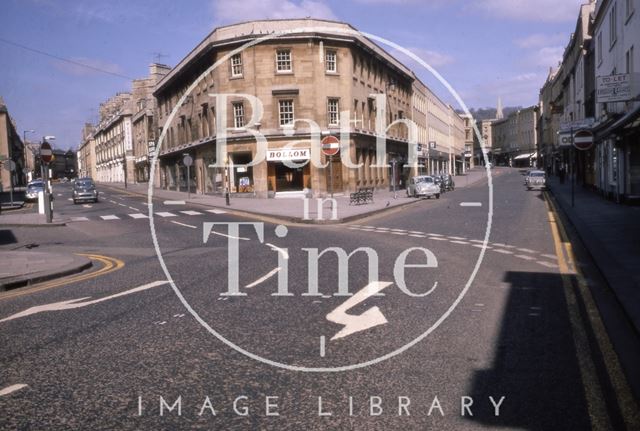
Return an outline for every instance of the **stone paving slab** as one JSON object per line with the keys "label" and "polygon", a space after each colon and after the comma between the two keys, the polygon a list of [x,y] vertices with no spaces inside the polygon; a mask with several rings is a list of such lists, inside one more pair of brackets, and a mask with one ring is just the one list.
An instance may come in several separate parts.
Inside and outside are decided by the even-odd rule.
{"label": "stone paving slab", "polygon": [[61,277],[80,272],[93,266],[91,262],[87,257],[70,254],[53,253],[34,251],[24,251],[4,250],[0,252],[0,291],[37,283]]}

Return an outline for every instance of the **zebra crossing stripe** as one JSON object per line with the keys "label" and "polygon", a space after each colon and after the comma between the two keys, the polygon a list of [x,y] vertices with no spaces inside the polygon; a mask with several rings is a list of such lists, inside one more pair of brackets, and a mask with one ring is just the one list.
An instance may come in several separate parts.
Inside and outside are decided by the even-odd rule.
{"label": "zebra crossing stripe", "polygon": [[104,216],[99,216],[104,220],[119,220],[120,218],[118,216],[114,215],[106,215]]}
{"label": "zebra crossing stripe", "polygon": [[148,216],[144,214],[140,213],[131,213],[133,214],[128,214],[131,218],[136,219],[143,219],[148,218]]}
{"label": "zebra crossing stripe", "polygon": [[86,217],[72,217],[71,220],[75,222],[84,221],[88,221],[90,220]]}
{"label": "zebra crossing stripe", "polygon": [[156,212],[155,215],[166,218],[167,217],[174,217],[177,215],[169,212]]}
{"label": "zebra crossing stripe", "polygon": [[227,213],[227,211],[218,209],[212,209],[210,210],[206,210],[207,212],[215,214],[223,214]]}
{"label": "zebra crossing stripe", "polygon": [[185,210],[187,211],[179,211],[180,213],[188,215],[202,215],[202,213],[197,211],[189,210]]}

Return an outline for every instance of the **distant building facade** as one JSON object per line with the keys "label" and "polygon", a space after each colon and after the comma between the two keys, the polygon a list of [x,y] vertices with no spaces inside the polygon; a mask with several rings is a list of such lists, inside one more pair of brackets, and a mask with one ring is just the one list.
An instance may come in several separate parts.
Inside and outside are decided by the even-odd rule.
{"label": "distant building facade", "polygon": [[133,156],[131,116],[131,93],[119,93],[100,105],[100,120],[93,135],[95,142],[96,164],[96,180],[102,182],[123,182],[133,177]]}
{"label": "distant building facade", "polygon": [[491,123],[492,131],[492,143],[495,154],[495,159],[498,163],[510,166],[524,166],[528,167],[535,166],[537,155],[537,105],[532,107],[521,109],[510,114],[505,118],[500,120],[496,120]]}
{"label": "distant building facade", "polygon": [[[25,152],[24,145],[20,136],[16,129],[16,125],[9,112],[4,100],[0,96],[0,161],[3,165],[0,174],[0,191],[6,191],[10,189],[11,185],[16,186],[20,186],[25,184],[25,178],[23,169],[25,165]],[[11,173],[4,168],[4,164],[9,160],[13,161],[15,168]]]}
{"label": "distant building facade", "polygon": [[96,155],[95,140],[94,136],[95,130],[95,126],[89,123],[86,123],[82,131],[82,139],[77,152],[78,170],[78,177],[90,177],[96,179],[97,177]]}

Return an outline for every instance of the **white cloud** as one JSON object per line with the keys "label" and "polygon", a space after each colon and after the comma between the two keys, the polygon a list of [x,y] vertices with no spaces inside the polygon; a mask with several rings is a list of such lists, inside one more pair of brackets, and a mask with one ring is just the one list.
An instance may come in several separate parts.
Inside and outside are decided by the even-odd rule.
{"label": "white cloud", "polygon": [[465,91],[462,91],[462,97],[469,106],[495,106],[496,101],[500,96],[504,106],[529,106],[536,103],[538,98],[540,88],[546,76],[545,74],[529,72],[506,77],[499,77],[480,83]]}
{"label": "white cloud", "polygon": [[238,22],[261,19],[270,19],[303,18],[308,17],[326,19],[336,19],[335,15],[332,11],[329,6],[321,1],[311,0],[245,0],[241,1],[233,0],[216,0],[212,3],[214,18],[216,24],[230,24]]}
{"label": "white cloud", "polygon": [[552,34],[548,34],[536,33],[523,38],[517,39],[513,42],[518,46],[522,48],[539,48],[552,45],[558,45],[569,42],[569,38],[567,35],[560,33]]}
{"label": "white cloud", "polygon": [[546,68],[553,66],[555,67],[562,58],[564,53],[564,47],[560,46],[550,46],[537,49],[526,56],[525,62],[528,66]]}
{"label": "white cloud", "polygon": [[561,22],[577,20],[580,6],[586,0],[478,0],[475,5],[490,15],[502,18],[530,21],[555,22]]}

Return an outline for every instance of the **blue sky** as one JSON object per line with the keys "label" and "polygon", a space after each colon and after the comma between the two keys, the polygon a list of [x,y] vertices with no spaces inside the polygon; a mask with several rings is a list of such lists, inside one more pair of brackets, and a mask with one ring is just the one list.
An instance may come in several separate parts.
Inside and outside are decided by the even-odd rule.
{"label": "blue sky", "polygon": [[[469,107],[495,106],[499,95],[505,106],[534,104],[551,65],[557,64],[575,26],[580,0],[223,0],[191,0],[178,2],[165,0],[3,0],[0,22],[0,92],[17,124],[18,130],[35,129],[27,138],[34,139],[46,135],[56,135],[56,147],[65,149],[78,146],[82,125],[87,121],[96,121],[98,104],[116,92],[130,90],[130,78],[145,77],[156,52],[162,53],[161,61],[173,66],[181,59],[216,26],[250,19],[303,17],[308,16],[346,21],[362,31],[382,37],[411,50],[441,73],[460,94]],[[107,74],[65,62],[15,46],[15,43],[113,73]],[[433,89],[446,101],[453,101],[444,89],[433,83]],[[428,84],[435,82],[427,73],[410,64]]]}

